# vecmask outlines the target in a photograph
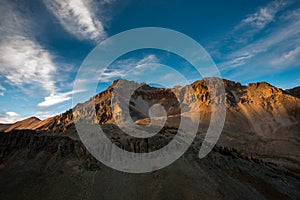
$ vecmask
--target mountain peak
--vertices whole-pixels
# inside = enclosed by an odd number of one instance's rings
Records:
[[[162,103],[171,115],[177,115],[180,111],[177,100],[172,92],[176,92],[187,101],[195,101],[186,89],[186,86],[175,87],[174,91],[167,88],[158,88],[152,87],[144,83],[139,83],[123,79],[117,79],[104,91],[96,95],[86,102],[78,104],[72,109],[61,114],[41,121],[34,116],[11,125],[7,130],[20,129],[51,130],[57,132],[64,131],[77,120],[82,117],[94,123],[98,123],[102,124],[109,123],[114,123],[114,117],[115,115],[112,103],[112,97],[114,88],[119,87],[122,92],[119,96],[122,98],[122,93],[125,94],[129,88],[140,86],[138,90],[132,96],[132,101],[129,108],[134,112],[132,117],[138,120],[149,115],[147,108],[154,103]],[[246,86],[241,85],[241,83],[223,79],[221,79],[224,84],[226,96],[227,108],[237,110],[233,112],[246,112],[245,108],[257,110],[257,113],[261,113],[265,110],[279,109],[279,113],[282,109],[285,104],[288,109],[295,109],[288,105],[296,105],[299,100],[289,94],[297,90],[297,88],[290,91],[284,92],[279,88],[273,86],[266,82],[251,83]],[[206,112],[209,117],[210,93],[207,85],[207,81],[215,81],[216,78],[206,78],[193,82],[191,85],[195,91],[203,113]],[[91,113],[96,109],[96,115]],[[215,84],[220,84],[216,80]],[[291,110],[287,112],[295,112]],[[248,106],[248,108],[243,107]]]
[[[14,130],[29,129],[33,129],[37,124],[41,122],[42,121],[38,118],[34,116],[32,117],[30,117],[20,121],[18,121],[12,124],[3,130],[1,131],[8,132]]]
[[[248,95],[252,97],[255,96],[259,98],[260,97],[269,97],[274,95],[278,95],[283,93],[282,89],[276,87],[266,82],[258,82],[256,83],[249,83],[247,87]]]

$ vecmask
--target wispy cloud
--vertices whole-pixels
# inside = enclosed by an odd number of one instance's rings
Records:
[[[285,1],[280,0],[278,1],[273,1],[269,3],[264,7],[260,7],[257,12],[254,13],[247,16],[246,17],[246,18],[242,20],[240,24],[236,26],[236,29],[247,28],[252,28],[252,32],[254,28],[255,30],[253,31],[258,31],[262,29],[268,24],[274,20],[277,13],[283,9],[288,3],[289,2]]]
[[[114,62],[106,69],[100,69],[90,68],[86,74],[82,73],[80,77],[75,80],[74,83],[75,88],[86,92],[81,93],[80,102],[77,98],[75,103],[83,102],[87,96],[88,98],[95,93],[90,93],[93,88],[98,85],[97,90],[101,91],[107,87],[111,82],[117,79],[123,78],[125,79],[132,80],[140,82],[146,82],[146,76],[151,77],[150,71],[155,71],[156,67],[154,64],[159,62],[159,59],[153,54],[149,54],[142,57],[132,57],[120,58]],[[138,79],[142,79],[144,77],[142,81]]]
[[[37,41],[35,32],[32,27],[35,27],[34,20],[30,18],[30,12],[25,8],[28,8],[13,2],[7,1],[0,9],[3,19],[1,22],[0,31],[1,36],[0,41],[0,77],[6,81],[10,85],[19,87],[26,93],[30,95],[35,95],[39,97],[46,96],[44,101],[38,104],[38,106],[47,106],[57,104],[69,100],[69,95],[73,92],[62,93],[57,87],[57,81],[59,77],[57,77],[57,65],[54,61],[55,57],[52,53],[45,48]],[[0,87],[0,95],[4,95],[5,88]]]
[[[38,102],[38,106],[43,107],[48,107],[56,104],[61,103],[65,101],[67,101],[71,99],[72,98],[67,95],[68,94],[63,94],[64,93],[60,94],[51,94],[51,95],[44,98],[44,101],[43,101],[39,103]]]
[[[31,28],[34,26],[28,16],[28,12],[22,4],[18,4],[8,1],[0,8],[3,19],[1,21],[0,32],[1,36],[0,41],[0,73],[2,77],[12,85],[14,85],[28,91],[26,88],[37,88],[41,87],[44,91],[52,93],[55,91],[55,83],[52,78],[52,74],[56,71],[56,67],[53,61],[53,56],[36,41],[34,32]]]
[[[236,56],[240,55],[249,54],[255,55],[269,50],[276,45],[281,43],[283,45],[289,45],[289,40],[298,41],[294,39],[297,37],[300,32],[299,25],[300,27],[300,20],[299,15],[298,17],[293,19],[289,21],[284,22],[278,27],[273,30],[269,34],[242,48],[232,53],[231,56]]]
[[[6,87],[5,89],[1,84],[0,86],[0,90],[5,91],[6,91]]]
[[[15,117],[20,115],[15,112],[6,112],[7,115],[11,117]]]
[[[59,114],[59,112],[55,112],[47,110],[48,111],[39,111],[35,113],[34,112],[34,116],[42,120],[48,118]]]
[[[5,77],[11,84],[16,85],[20,87],[24,87],[24,85],[29,84],[40,86],[46,91],[53,93],[55,90],[55,83],[52,79],[52,74],[55,72],[56,68],[55,64],[53,63],[51,54],[44,49],[36,42],[27,38],[20,36],[13,36],[5,38],[7,39],[1,42],[0,47],[1,54],[0,55],[1,66],[0,71],[1,75]]]
[[[9,111],[5,113],[0,113],[0,122],[3,123],[13,123],[17,121],[19,121],[25,118],[21,117],[18,113],[11,111]]]
[[[102,72],[100,80],[102,82],[109,82],[114,80],[120,78],[124,77],[129,72],[136,76],[143,72],[143,67],[150,65],[154,63],[158,63],[160,61],[159,60],[155,55],[151,54],[141,59],[133,58],[118,60],[108,69]]]
[[[294,49],[283,55],[284,60],[285,59],[289,59],[294,58],[300,54],[300,47],[298,47]]]
[[[58,20],[61,24],[65,30],[72,34],[79,39],[83,39],[98,40],[105,37],[105,33],[103,23],[96,15],[97,14],[93,12],[95,8],[92,7],[92,1],[72,0],[61,1],[59,0],[44,0],[46,6],[53,14]]]
[[[284,53],[279,57],[272,60],[271,63],[272,65],[276,65],[289,64],[292,62],[296,62],[298,57],[299,61],[300,59],[300,48],[299,46],[295,48],[294,48],[291,50],[285,53]]]
[[[224,48],[231,51],[237,48],[241,45],[244,45],[252,41],[258,33],[264,31],[267,26],[273,23],[276,23],[278,15],[280,15],[280,12],[284,10],[291,2],[290,1],[276,0],[270,2],[264,6],[259,7],[256,12],[246,15],[239,23],[235,25],[229,33],[226,33],[221,44],[219,44],[220,48]],[[214,52],[217,53],[219,52]]]
[[[1,85],[0,86],[0,96],[4,96],[4,92],[6,91],[6,88]]]
[[[267,69],[271,69],[275,67],[288,67],[286,61],[290,61],[294,58],[299,54],[299,50],[300,40],[299,38],[300,30],[298,27],[300,27],[300,9],[296,10],[290,10],[283,12],[283,14],[275,19],[277,24],[273,27],[268,27],[267,35],[265,34],[259,38],[228,53],[225,57],[225,61],[219,64],[221,70],[231,69],[234,67],[246,65],[251,63],[251,67],[247,67],[247,69],[253,71],[254,67],[259,65],[263,65]],[[277,5],[285,5],[281,3],[279,4],[276,0],[275,4],[274,2],[270,5],[275,5],[276,11],[281,7]],[[245,74],[249,72],[244,71]],[[246,68],[242,69],[246,70]]]
[[[228,61],[224,62],[220,65],[220,69],[221,71],[229,67],[233,68],[236,67],[246,64],[247,60],[251,59],[253,56],[254,55],[250,53],[246,53],[244,54],[243,54],[239,56],[237,56],[232,59]]]
[[[50,94],[50,96],[45,97],[43,102],[38,103],[39,108],[40,107],[47,107],[67,101],[71,99],[71,95],[76,93],[83,92],[83,90],[74,91],[76,90],[64,93],[56,93]]]

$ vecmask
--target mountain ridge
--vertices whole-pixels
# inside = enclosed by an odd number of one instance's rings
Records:
[[[226,100],[226,118],[223,130],[217,143],[209,154],[204,159],[199,159],[198,154],[211,119],[211,101],[217,102],[223,100],[218,96],[211,98],[205,80],[196,81],[190,85],[195,91],[196,98],[190,94],[187,86],[178,86],[173,89],[158,88],[123,80],[125,84],[120,86],[120,91],[114,91],[118,84],[117,80],[104,91],[86,101],[63,113],[40,121],[31,119],[33,122],[28,130],[18,130],[21,126],[16,125],[9,131],[0,133],[0,169],[1,187],[5,192],[0,195],[5,199],[20,199],[25,197],[32,199],[56,199],[65,198],[80,199],[119,198],[113,188],[120,188],[125,199],[141,199],[141,194],[159,199],[197,199],[201,197],[209,199],[290,199],[297,199],[299,195],[300,178],[300,99],[279,88],[272,86],[266,82],[250,84],[246,86],[232,81],[224,80]],[[181,114],[180,102],[188,109],[193,109],[198,106],[200,113],[200,125],[195,139],[183,156],[166,168],[146,174],[134,175],[117,171],[106,166],[92,156],[79,138],[74,122],[83,118],[93,124],[99,124],[110,141],[122,149],[130,152],[145,153],[156,151],[169,143],[177,132]],[[122,98],[123,93],[128,93],[132,87],[139,87],[130,98],[129,111],[134,123],[144,126],[152,123],[149,111],[151,106],[158,104],[163,106],[167,115],[167,121],[156,135],[148,138],[138,138],[127,135],[117,126],[115,116],[124,117],[124,111],[119,105],[123,103]],[[100,147],[108,157],[115,152],[104,145]]]
[[[248,152],[265,157],[266,160],[273,159],[273,154],[277,155],[281,158],[274,161],[290,165],[293,167],[300,168],[300,137],[298,133],[300,125],[300,99],[291,95],[283,90],[265,82],[251,83],[246,86],[244,86],[237,82],[222,79],[225,87],[226,103],[226,117],[223,132],[218,142],[219,145],[227,147],[234,147],[239,150]],[[116,124],[118,119],[124,117],[124,110],[120,109],[120,103],[122,103],[122,93],[128,93],[131,87],[139,87],[131,97],[129,107],[130,113],[130,117],[136,124],[143,125],[147,125],[151,123],[149,116],[149,108],[155,104],[160,104],[166,109],[167,119],[163,126],[171,128],[178,128],[180,121],[180,116],[191,118],[193,121],[193,116],[186,116],[182,114],[179,101],[188,107],[185,109],[199,109],[200,115],[200,122],[198,131],[200,135],[205,135],[211,119],[211,101],[218,101],[223,99],[217,96],[214,100],[210,98],[210,94],[207,86],[206,81],[210,80],[214,81],[213,77],[206,80],[199,80],[189,85],[194,89],[196,95],[196,99],[189,93],[186,86],[176,87],[172,89],[168,88],[157,88],[122,79],[114,81],[112,85],[102,92],[97,94],[86,102],[77,104],[73,109],[70,109],[63,113],[32,124],[29,126],[16,126],[8,127],[4,132],[20,129],[20,127],[41,132],[52,132],[56,134],[60,134],[71,131],[74,137],[76,130],[74,124],[77,120],[85,120],[89,123],[102,125],[109,124]],[[120,81],[122,82],[119,96],[113,96],[113,91]],[[182,99],[177,100],[175,93]],[[116,102],[111,102],[114,97]]]
[[[272,85],[266,82],[262,82],[250,83],[246,86],[234,81],[223,79],[222,80],[225,86],[226,98],[231,106],[237,105],[239,102],[254,101],[249,99],[249,97],[255,97],[259,96],[263,98],[272,98],[272,95],[281,94],[285,94],[293,97],[298,98],[296,92],[300,87],[296,87],[292,89],[283,90]],[[24,120],[18,121],[12,124],[1,124],[0,127],[7,127],[0,129],[5,132],[8,132],[14,129],[16,130],[25,129],[35,130],[39,130],[52,129],[44,125],[51,124],[51,120],[56,120],[58,117],[66,121],[66,124],[69,124],[73,117],[69,116],[72,114],[72,108],[58,115],[54,116],[41,120],[35,117],[29,117]],[[99,103],[104,96],[106,97],[111,92],[118,82],[123,81],[130,83],[139,84],[133,81],[128,81],[124,79],[117,79],[105,90],[95,95],[85,102],[77,104],[73,109],[75,108],[91,102],[92,100],[96,99],[95,103]],[[206,86],[205,79],[198,80],[190,84],[196,92],[198,96],[200,93],[200,102],[206,102],[209,98],[209,94],[208,89]],[[105,119],[113,117],[109,114],[99,117],[101,118],[98,123],[102,123],[111,122],[111,120]],[[34,118],[38,119],[32,124],[27,124],[30,120],[34,119]],[[145,83],[144,87],[153,88],[157,87],[152,87],[146,84]],[[170,88],[157,88],[159,90],[167,90]],[[186,86],[177,86],[173,88],[182,88]],[[102,110],[110,110],[108,107]],[[66,130],[66,127],[61,129]],[[68,117],[63,117],[65,115]],[[212,78],[205,78],[210,79]],[[108,102],[105,103],[109,104]],[[96,107],[97,110],[97,104]]]

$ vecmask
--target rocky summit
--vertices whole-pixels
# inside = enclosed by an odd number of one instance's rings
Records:
[[[218,89],[223,87],[213,77],[184,86],[176,86],[172,88],[160,88],[121,79],[116,81],[104,91],[96,95],[90,99],[59,115],[43,120],[33,117],[11,124],[0,124],[0,155],[1,199],[121,199],[147,199],[298,199],[300,195],[300,110],[299,87],[284,91],[265,82],[254,83],[244,86],[239,83],[222,79],[224,94]],[[168,144],[177,133],[182,117],[187,118],[193,122],[200,119],[196,138],[185,154],[171,165],[161,170],[143,174],[131,174],[113,170],[96,160],[86,149],[78,137],[74,123],[83,121],[87,123],[100,125],[108,137],[114,144],[127,151],[142,153],[152,152]],[[212,116],[213,103],[226,106],[226,118],[222,133],[216,145],[206,158],[199,159],[198,153],[209,126]],[[142,128],[152,126],[159,127],[157,135],[147,138],[135,138],[123,132],[120,126],[129,119],[136,125]],[[122,105],[127,105],[128,114]],[[200,116],[191,114],[200,112]],[[124,97],[130,93],[128,100]],[[163,124],[158,123],[164,118]],[[104,149],[110,155],[109,149]],[[153,109],[157,105],[162,106]]]

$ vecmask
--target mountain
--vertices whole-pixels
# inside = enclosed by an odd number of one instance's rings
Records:
[[[35,129],[36,125],[40,123],[41,121],[41,120],[35,117],[29,117],[29,118],[16,122],[12,124],[2,124],[0,125],[0,129],[2,129],[2,131],[7,132],[14,130],[23,130],[28,129],[26,130],[31,130]]]
[[[186,86],[177,86],[173,88],[157,88],[147,85],[121,79],[116,81],[104,91],[96,95],[90,99],[59,115],[43,120],[30,118],[8,126],[0,136],[1,156],[0,168],[1,186],[6,193],[1,195],[4,199],[11,198],[20,198],[28,195],[33,199],[42,197],[47,198],[65,197],[76,199],[118,198],[120,194],[114,194],[113,188],[121,188],[122,199],[163,199],[167,198],[178,199],[198,199],[200,194],[205,199],[238,199],[242,198],[251,199],[284,199],[288,198],[295,199],[300,195],[298,189],[300,185],[300,99],[294,94],[296,90],[284,91],[265,82],[255,83],[244,86],[239,83],[223,79],[226,98],[225,102],[216,88],[209,92],[207,83],[216,84],[215,88],[221,87],[216,79],[210,78],[198,81]],[[128,151],[139,152],[150,152],[163,147],[173,139],[177,131],[181,116],[193,122],[198,116],[189,111],[200,111],[200,123],[197,136],[189,150],[179,159],[167,168],[139,176],[115,171],[103,165],[90,155],[81,142],[76,132],[74,123],[84,119],[87,123],[100,124],[106,134],[114,144]],[[226,105],[226,118],[224,128],[219,140],[211,153],[205,158],[200,161],[197,155],[211,119],[212,107],[212,102],[216,102]],[[130,118],[135,123],[144,127],[148,125],[163,126],[158,134],[149,138],[135,138],[127,135],[118,127]],[[129,115],[122,106],[126,104],[129,100]],[[157,104],[162,105],[166,112],[161,112],[162,108],[152,109]],[[165,113],[167,117],[165,124],[160,124]],[[13,191],[17,187],[21,192],[16,195]],[[214,98],[210,98],[211,94],[217,94]],[[191,88],[195,91],[195,96],[191,92]],[[156,115],[151,117],[151,111]],[[133,90],[133,94],[126,97]]]
[[[4,124],[0,123],[0,131],[4,131],[9,128],[12,124]]]
[[[248,151],[267,160],[274,159],[274,153],[279,157],[273,162],[283,162],[290,165],[300,165],[299,136],[298,132],[300,125],[300,99],[288,93],[265,82],[253,83],[243,87],[240,83],[227,80],[223,80],[226,96],[226,119],[222,135],[218,144],[228,147],[233,147],[242,151]],[[64,132],[74,126],[73,122],[84,119],[91,123],[100,124],[108,124],[115,123],[113,116],[120,119],[124,113],[119,107],[122,103],[124,94],[129,93],[131,88],[138,88],[131,97],[130,102],[130,117],[138,124],[149,124],[150,121],[148,113],[149,108],[155,104],[163,105],[167,113],[168,118],[164,127],[177,127],[180,121],[180,102],[178,102],[176,95],[181,97],[181,101],[188,101],[189,110],[199,106],[201,124],[198,131],[205,134],[211,118],[211,103],[210,94],[206,82],[211,79],[197,81],[188,86],[183,87],[179,86],[171,89],[161,88],[155,88],[145,84],[141,84],[121,79],[114,81],[112,85],[86,102],[75,106],[73,110],[69,110],[59,115],[41,121],[28,118],[30,119],[15,123],[4,131],[9,131],[15,129],[26,129],[42,131],[52,131],[57,133]],[[195,91],[198,101],[192,99],[187,87],[192,87]],[[117,85],[122,93],[113,95],[113,91]]]
[[[300,86],[296,87],[293,87],[295,88],[285,90],[287,93],[298,98],[300,98]]]

